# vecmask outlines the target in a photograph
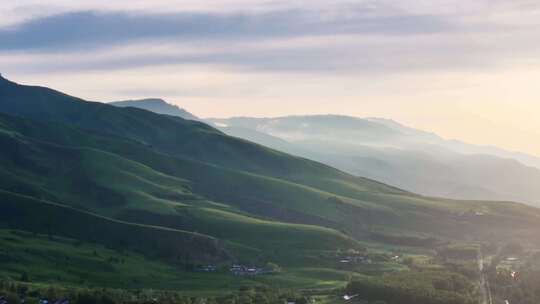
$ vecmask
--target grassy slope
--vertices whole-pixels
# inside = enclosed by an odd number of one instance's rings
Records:
[[[29,273],[31,281],[65,285],[106,286],[110,288],[149,288],[190,290],[197,294],[209,293],[214,294],[237,289],[241,286],[262,284],[280,288],[310,288],[335,287],[343,285],[347,274],[322,267],[316,272],[307,268],[292,269],[281,274],[244,279],[232,276],[225,271],[218,273],[210,274],[187,272],[183,270],[183,259],[178,260],[176,256],[170,256],[172,251],[182,258],[189,253],[193,262],[197,261],[201,263],[215,261],[215,255],[205,259],[200,259],[203,252],[209,256],[215,242],[202,235],[143,225],[126,223],[98,216],[55,204],[37,201],[29,198],[0,191],[0,207],[3,211],[0,221],[11,228],[9,231],[0,227],[0,260],[3,266],[0,272],[0,276],[18,280],[23,272]],[[259,223],[267,226],[271,233],[292,233],[295,237],[321,241],[316,230],[307,235],[295,235],[294,225],[278,224],[284,226],[284,231],[271,227],[274,223]],[[251,230],[259,230],[264,236],[264,227],[259,228],[251,224],[241,228]],[[51,228],[52,238],[34,231],[46,231]],[[282,254],[289,260],[295,256],[286,250]],[[310,260],[309,254],[304,251],[301,259]],[[293,261],[296,266],[303,265],[298,255],[298,261]],[[334,246],[341,246],[333,240],[327,240]],[[49,223],[63,223],[59,227]],[[283,248],[281,243],[274,248]],[[297,242],[288,245],[298,246]],[[206,219],[205,223],[212,222]]]
[[[518,229],[519,223],[506,220],[500,216],[513,212],[526,216],[519,222],[529,224],[538,218],[538,211],[518,204],[493,204],[489,202],[463,202],[420,197],[371,181],[356,178],[303,159],[297,161],[308,165],[285,178],[244,171],[168,155],[132,140],[83,131],[57,124],[41,124],[4,116],[0,118],[6,134],[18,133],[21,137],[54,143],[61,146],[92,147],[74,156],[65,151],[83,151],[79,149],[63,149],[46,154],[38,163],[39,167],[52,160],[50,155],[63,155],[54,163],[55,181],[39,188],[53,191],[57,199],[112,215],[128,207],[143,209],[155,213],[171,213],[183,204],[206,206],[213,201],[231,206],[235,214],[239,211],[265,218],[298,223],[316,224],[339,229],[358,237],[364,237],[369,227],[393,232],[432,233],[456,237],[472,231],[478,231],[482,236],[499,227],[502,231]],[[481,218],[464,218],[457,215],[471,210],[484,212],[485,216]],[[263,161],[265,153],[274,153],[285,159],[284,162],[293,162],[296,158],[262,148]],[[92,185],[95,189],[89,195],[83,191],[88,185]],[[124,163],[130,163],[131,173],[120,167]],[[74,193],[61,193],[67,189],[75,189]],[[73,164],[69,169],[61,169],[70,163],[69,158]],[[311,168],[324,172],[318,176]],[[19,159],[21,152],[11,152]],[[30,150],[29,159],[37,154]],[[101,195],[109,200],[115,197],[111,202],[101,199]],[[65,187],[68,181],[76,184]],[[7,142],[3,146],[17,146]]]
[[[343,248],[355,246],[355,242],[334,230],[322,227],[282,223],[252,218],[229,206],[212,202],[191,193],[189,184],[186,180],[161,173],[141,164],[108,152],[87,148],[71,148],[40,142],[24,136],[16,132],[5,129],[0,134],[0,141],[4,142],[8,148],[0,152],[0,160],[6,169],[0,172],[5,178],[4,189],[29,194],[39,198],[44,197],[51,200],[108,216],[118,216],[135,211],[144,214],[149,211],[157,218],[153,221],[146,221],[147,224],[164,225],[178,229],[203,232],[240,245],[234,248],[251,247],[259,254],[267,252],[269,248],[277,248],[282,252],[281,257],[300,256],[304,250],[326,250],[338,247]],[[13,180],[9,181],[9,175],[19,177],[21,184],[31,190],[15,185]],[[163,223],[163,218],[172,218],[170,223]]]
[[[161,115],[135,108],[120,108],[104,104],[84,101],[47,88],[21,85],[0,79],[0,112],[43,121],[64,123],[81,128],[117,136],[136,141],[158,151],[231,169],[238,170],[306,183],[315,183],[318,188],[333,187],[338,184],[351,191],[356,191],[360,188],[378,191],[402,193],[402,191],[370,180],[351,176],[324,165],[301,158],[295,157],[243,140],[228,136],[205,124],[170,116]]]
[[[0,279],[11,278],[18,280],[23,273],[27,273],[31,282],[38,282],[57,285],[105,286],[111,288],[139,289],[143,288],[183,290],[187,293],[220,295],[243,286],[264,284],[280,288],[314,288],[343,286],[347,273],[340,271],[309,269],[292,270],[282,274],[250,278],[238,278],[223,271],[218,273],[201,273],[187,272],[181,267],[150,259],[136,252],[125,250],[120,251],[97,244],[64,237],[49,238],[45,235],[35,234],[19,230],[0,229],[0,260],[2,264],[0,271]]]
[[[390,231],[445,234],[452,237],[480,228],[496,231],[497,225],[504,231],[510,224],[512,229],[519,228],[520,223],[529,224],[538,218],[538,213],[535,209],[516,204],[456,201],[428,198],[401,192],[386,191],[353,182],[354,178],[342,179],[312,176],[311,184],[329,182],[325,191],[300,183],[231,169],[176,157],[157,152],[133,141],[100,135],[54,124],[42,124],[0,115],[0,122],[4,127],[5,138],[21,137],[20,142],[36,142],[28,151],[29,159],[37,157],[37,151],[44,150],[42,159],[33,162],[45,167],[51,161],[53,181],[42,184],[39,189],[53,189],[56,199],[113,216],[127,208],[143,209],[153,213],[178,215],[178,207],[184,206],[209,207],[246,215],[254,214],[260,217],[290,222],[315,224],[344,230],[360,238],[369,226]],[[483,211],[486,216],[479,218],[462,218],[459,214],[471,210]],[[177,228],[199,229],[201,222],[183,227],[181,221],[172,221],[171,225]],[[100,191],[108,198],[119,197],[110,203],[91,196]],[[510,222],[512,212],[523,218],[519,222]],[[86,146],[92,149],[62,148],[65,146]],[[24,145],[19,145],[17,157],[21,158]],[[95,186],[90,194],[84,191],[89,185]],[[41,141],[53,142],[57,145],[42,144]],[[15,144],[6,142],[5,146],[15,147]],[[80,184],[66,187],[67,182]],[[34,176],[31,180],[35,183],[40,178]],[[25,163],[19,160],[18,169]],[[66,194],[65,190],[77,190]]]
[[[113,248],[137,251],[148,256],[174,262],[187,255],[195,257],[202,261],[209,260],[227,260],[231,257],[218,243],[216,239],[201,234],[162,227],[130,223],[112,219],[58,204],[0,190],[0,207],[2,211],[0,215],[0,223],[4,226],[39,233],[46,233],[51,236],[59,235],[90,242],[96,242]]]
[[[22,273],[27,272],[31,281],[54,283],[65,283],[78,284],[87,283],[94,284],[99,283],[103,286],[130,288],[146,286],[152,289],[155,278],[163,282],[175,280],[175,273],[181,272],[179,267],[174,267],[160,262],[148,260],[145,256],[129,251],[118,251],[99,245],[68,238],[56,237],[52,240],[45,235],[34,234],[15,230],[0,230],[0,240],[2,244],[1,257],[3,267],[1,271],[2,275],[18,279]]]

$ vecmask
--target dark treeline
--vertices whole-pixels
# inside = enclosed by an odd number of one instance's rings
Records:
[[[7,304],[17,304],[21,303],[36,304],[42,299],[46,299],[51,303],[66,300],[71,304],[155,304],[155,303],[166,304],[281,304],[289,302],[294,302],[298,304],[305,304],[309,303],[309,299],[293,291],[276,290],[265,287],[243,287],[235,292],[228,292],[224,295],[218,296],[199,297],[187,296],[179,292],[171,291],[139,290],[127,290],[96,288],[92,289],[34,285],[12,281],[0,281],[0,298],[7,302]]]
[[[502,248],[499,254],[493,258],[490,267],[486,269],[492,293],[496,304],[508,302],[512,304],[516,303],[521,304],[536,304],[540,303],[540,272],[537,261],[540,259],[540,253],[536,252],[528,256],[525,250],[520,244],[512,243]],[[497,266],[505,263],[506,257],[517,257],[521,257],[522,261],[518,262],[517,264],[500,267]]]
[[[509,270],[500,270],[497,272],[490,272],[490,281],[492,293],[496,300],[496,303],[503,303],[507,299],[509,303],[530,304],[536,304],[540,303],[540,270],[525,270],[519,273],[518,277],[516,279],[512,278]]]
[[[374,301],[391,304],[411,303],[420,304],[470,304],[477,303],[477,297],[474,286],[469,279],[460,274],[446,271],[410,271],[383,275],[380,277],[366,277],[350,282],[346,288],[346,292],[350,294],[359,294],[363,300]]]

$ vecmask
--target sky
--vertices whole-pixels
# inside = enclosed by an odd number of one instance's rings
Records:
[[[341,114],[365,117],[384,117],[446,137],[540,155],[540,2],[536,0],[360,0],[356,1],[206,0],[97,0],[91,1],[51,0],[0,1],[0,73],[15,82],[48,86],[89,100],[102,101],[152,97],[160,97],[178,105],[201,117],[255,116],[261,117],[308,114]]]

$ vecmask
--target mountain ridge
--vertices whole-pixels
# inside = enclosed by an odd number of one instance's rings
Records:
[[[108,102],[108,104],[120,107],[134,107],[143,109],[154,112],[160,114],[175,116],[190,120],[200,120],[200,119],[188,111],[173,104],[169,103],[162,99],[158,98],[145,98],[143,99],[135,99],[118,101]]]

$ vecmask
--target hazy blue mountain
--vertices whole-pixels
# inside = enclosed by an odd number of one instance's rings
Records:
[[[302,141],[314,139],[335,140],[337,133],[341,136],[339,140],[355,142],[360,140],[374,144],[381,143],[385,143],[389,140],[397,140],[402,137],[402,133],[394,129],[378,123],[352,117],[335,115],[316,116],[292,116],[276,118],[259,118],[239,117],[227,119],[208,119],[211,123],[216,123],[222,127],[241,127],[254,130],[274,136],[289,141]]]
[[[162,99],[154,98],[149,98],[147,99],[143,99],[129,100],[110,102],[109,104],[120,107],[133,107],[143,109],[154,112],[160,114],[164,114],[173,116],[177,116],[185,119],[194,120],[198,120],[198,117],[197,117],[184,109],[172,104],[168,103]]]
[[[432,196],[440,196],[459,199],[483,199],[520,201],[535,205],[540,205],[540,170],[534,166],[538,159],[528,155],[504,151],[503,149],[471,145],[453,140],[446,140],[435,134],[404,126],[392,120],[377,118],[361,118],[333,115],[314,115],[271,118],[256,118],[240,117],[225,119],[208,119],[227,134],[240,137],[290,153],[317,160],[353,174],[368,177],[414,192]]]
[[[367,118],[371,121],[380,123],[392,128],[417,139],[422,139],[423,144],[429,144],[446,148],[455,152],[466,154],[486,154],[506,158],[515,159],[528,166],[536,167],[540,169],[540,157],[517,151],[509,151],[495,146],[477,145],[466,143],[455,139],[451,140],[444,139],[436,134],[408,127],[392,120],[380,118]]]

